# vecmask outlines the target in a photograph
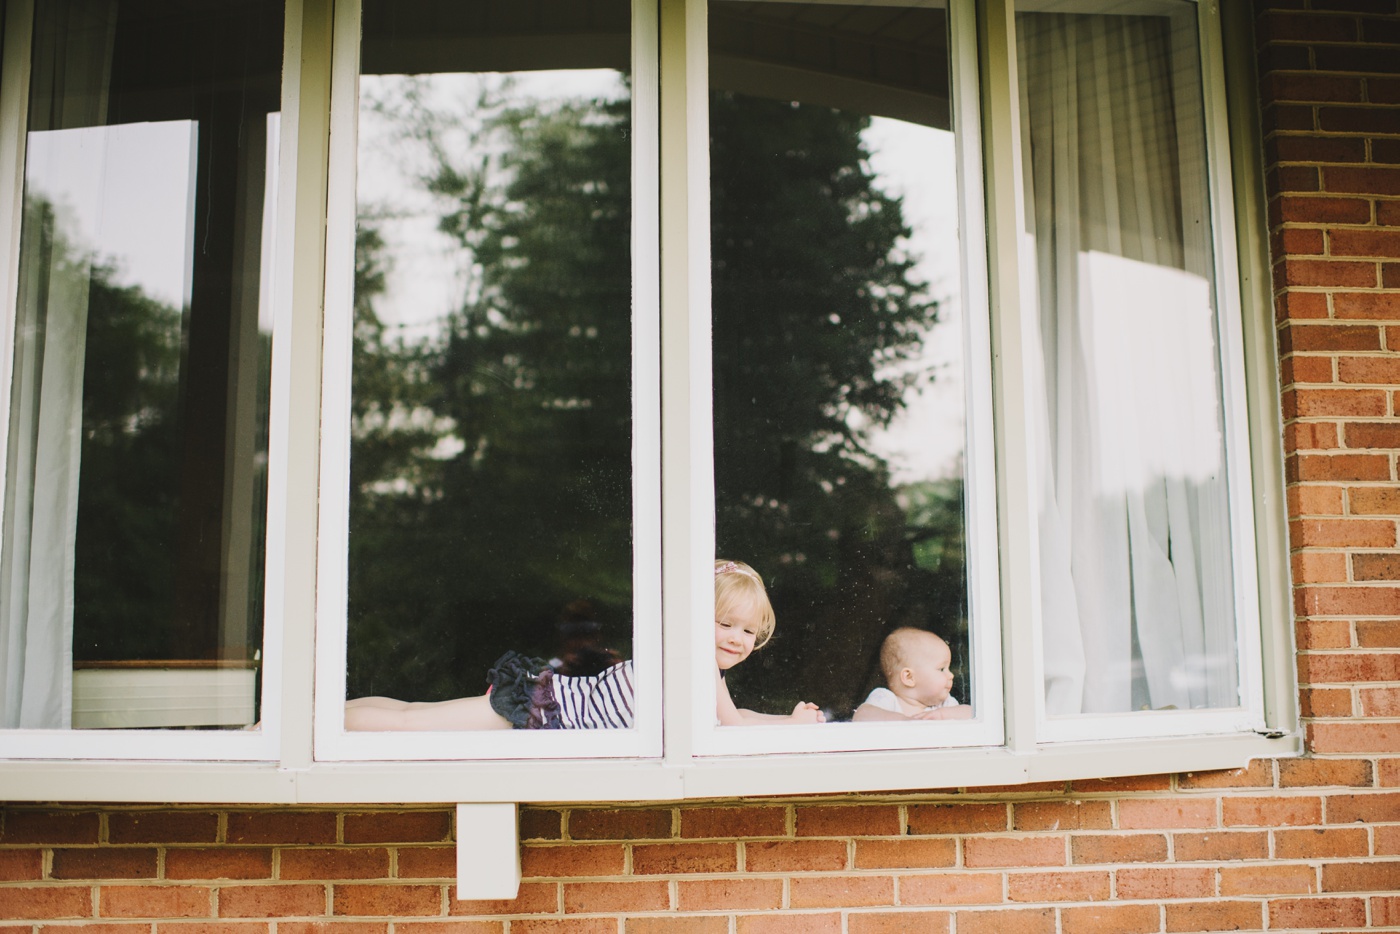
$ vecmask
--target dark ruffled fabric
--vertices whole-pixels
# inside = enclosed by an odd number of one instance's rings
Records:
[[[518,729],[564,729],[559,705],[555,697],[552,683],[554,674],[551,668],[542,660],[526,656],[514,651],[507,651],[488,672],[488,680],[491,684],[490,701],[494,710]]]

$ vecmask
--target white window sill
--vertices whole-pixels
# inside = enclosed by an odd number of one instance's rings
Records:
[[[354,804],[391,803],[681,800],[747,796],[952,789],[1240,768],[1257,758],[1298,757],[1304,750],[1298,733],[1277,737],[1249,734],[1146,740],[1059,744],[1023,754],[995,748],[778,755],[705,759],[683,764],[658,760],[363,763],[317,763],[305,769],[284,769],[271,764],[244,763],[0,761],[0,800],[80,802],[190,802],[222,804]]]

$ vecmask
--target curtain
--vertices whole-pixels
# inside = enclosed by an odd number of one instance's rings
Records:
[[[34,189],[33,176],[52,154],[44,145],[52,132],[103,125],[107,117],[107,94],[116,22],[116,0],[40,3],[35,32],[26,179],[7,460],[3,539],[0,543],[0,728],[67,728],[71,725],[73,592],[81,440],[82,390],[92,256],[85,250],[69,204],[56,203]],[[102,182],[101,157],[74,159],[64,187],[78,199],[98,198]],[[86,134],[95,146],[101,133]]]
[[[1032,446],[1039,468],[1039,537],[1046,703],[1050,715],[1238,705],[1219,381],[1212,294],[1198,61],[1189,51],[1195,30],[1168,17],[1022,13],[1017,19],[1027,216],[1027,251],[1037,288],[1027,308],[1035,323],[1027,379],[1033,389]]]

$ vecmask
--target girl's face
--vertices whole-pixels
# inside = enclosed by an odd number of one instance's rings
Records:
[[[762,615],[752,601],[741,601],[716,612],[715,635],[715,655],[719,670],[726,670],[738,664],[750,655],[761,627]]]

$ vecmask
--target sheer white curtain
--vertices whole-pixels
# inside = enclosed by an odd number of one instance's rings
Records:
[[[1046,707],[1050,715],[1235,706],[1238,702],[1214,309],[1211,297],[1199,68],[1190,43],[1195,31],[1177,17],[1024,13],[1017,18],[1029,249],[1039,290],[1032,298],[1039,325],[1028,378],[1043,406],[1033,413],[1032,435],[1040,467],[1040,539]]]
[[[82,389],[92,257],[72,228],[71,206],[52,201],[30,184],[36,167],[49,157],[41,140],[47,131],[102,125],[107,116],[107,92],[116,19],[116,0],[41,3],[35,37],[26,185],[6,473],[3,538],[0,543],[0,728],[66,728],[71,724],[73,592],[82,416]],[[73,160],[87,169],[68,176],[68,190],[80,198],[96,197],[102,183],[101,157]]]

